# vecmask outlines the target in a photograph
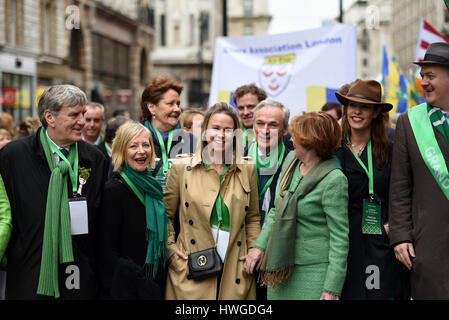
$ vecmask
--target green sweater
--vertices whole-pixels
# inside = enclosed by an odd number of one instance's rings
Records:
[[[349,231],[347,206],[348,200],[348,182],[342,171],[337,169],[332,171],[317,184],[315,188],[298,201],[297,209],[297,221],[295,247],[295,265],[307,265],[323,263],[329,263],[323,290],[332,293],[340,295],[346,275],[347,257],[349,246]],[[272,227],[275,214],[275,207],[268,212],[266,223],[254,246],[265,251]],[[295,190],[302,177],[297,167],[294,174],[289,190]],[[284,172],[282,172],[277,185],[275,203],[279,201],[279,183]]]
[[[2,260],[8,244],[11,233],[12,228],[12,224],[10,204],[8,198],[3,181],[0,175],[0,264]]]

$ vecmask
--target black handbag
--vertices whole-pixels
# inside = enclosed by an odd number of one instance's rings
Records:
[[[215,247],[199,251],[189,254],[188,259],[189,274],[187,276],[187,280],[200,280],[215,276],[221,273],[223,269],[223,263]],[[216,244],[218,240],[218,236],[220,224],[217,231],[217,237]]]

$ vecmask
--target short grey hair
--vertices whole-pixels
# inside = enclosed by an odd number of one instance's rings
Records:
[[[101,114],[104,119],[104,106],[102,104],[95,102],[88,102],[86,106],[87,107],[95,108],[99,108],[101,110]]]
[[[254,118],[255,120],[257,116],[257,112],[263,108],[269,106],[277,108],[281,110],[283,114],[283,128],[287,128],[288,126],[290,114],[290,110],[287,108],[281,103],[277,101],[273,100],[264,100],[257,104],[257,105],[254,112]]]
[[[59,112],[63,106],[74,107],[80,105],[85,106],[88,102],[86,95],[82,90],[75,86],[71,85],[55,85],[50,87],[44,92],[40,98],[38,105],[38,114],[41,122],[44,127],[47,127],[48,124],[43,113],[47,110],[56,116],[57,116]]]

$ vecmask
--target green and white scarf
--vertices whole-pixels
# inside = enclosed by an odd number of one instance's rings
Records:
[[[449,145],[449,125],[441,109],[427,104],[427,109],[428,115],[432,124],[435,128],[445,139],[447,144]]]

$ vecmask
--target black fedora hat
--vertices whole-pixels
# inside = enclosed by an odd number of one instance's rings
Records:
[[[449,43],[443,42],[437,42],[429,45],[426,51],[423,61],[417,61],[412,63],[422,66],[429,64],[433,64],[445,66],[449,67]]]

